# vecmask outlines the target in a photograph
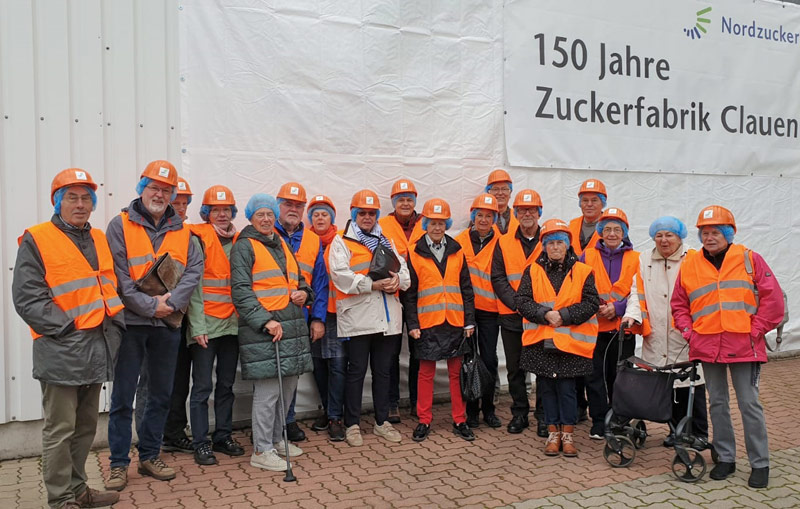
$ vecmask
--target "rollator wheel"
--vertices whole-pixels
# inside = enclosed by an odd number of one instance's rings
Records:
[[[636,449],[640,449],[644,447],[646,440],[647,436],[647,429],[646,424],[643,420],[635,419],[630,422],[632,430],[629,434],[631,440]]]
[[[618,450],[615,450],[614,445],[610,444],[608,440],[606,442],[603,453],[605,459],[612,467],[617,468],[628,467],[634,460],[636,453],[636,448],[631,440],[627,436],[621,435],[616,435],[614,438],[618,445]]]
[[[672,464],[672,470],[677,479],[681,481],[693,483],[699,481],[704,475],[706,471],[706,461],[700,452],[692,448],[688,448],[683,450],[686,456],[685,458],[681,458],[682,454],[678,451],[674,456]]]

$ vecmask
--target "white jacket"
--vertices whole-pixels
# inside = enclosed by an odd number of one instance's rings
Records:
[[[670,301],[679,271],[688,249],[684,244],[677,251],[665,259],[656,248],[645,250],[640,254],[640,269],[645,288],[644,293],[647,304],[647,310],[652,330],[650,335],[643,337],[642,358],[646,361],[660,366],[689,360],[689,349],[686,341],[678,330],[672,327],[672,319]],[[635,277],[624,317],[634,319],[641,324],[642,317]],[[697,367],[701,378],[697,384],[704,384],[702,366]],[[688,380],[683,382],[676,381],[675,387],[688,387]]]
[[[389,294],[376,290],[372,290],[373,281],[369,276],[355,273],[350,268],[351,253],[343,239],[337,235],[332,241],[328,260],[329,264],[330,280],[341,292],[358,296],[336,301],[337,329],[338,337],[350,337],[378,333],[389,335],[401,334],[403,325],[401,304],[397,294]],[[410,285],[410,274],[405,260],[397,251],[392,242],[392,247],[401,264],[399,274],[399,289],[405,291]],[[354,223],[349,223],[343,237],[359,242]]]

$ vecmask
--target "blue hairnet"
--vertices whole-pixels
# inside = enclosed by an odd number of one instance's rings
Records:
[[[486,185],[484,192],[488,193],[492,187],[494,185],[501,182],[497,182],[493,184]],[[513,186],[512,182],[507,182],[509,187],[510,191],[513,192]]]
[[[204,204],[201,207],[199,212],[200,216],[203,221],[208,222],[210,213],[212,206]],[[229,205],[231,212],[231,219],[235,219],[236,216],[238,212],[238,208],[234,205]]]
[[[351,218],[354,223],[356,222],[356,218],[361,208],[357,207],[353,207],[350,212],[351,214]],[[376,220],[380,218],[380,210],[376,210],[377,215],[376,216]]]
[[[667,231],[673,233],[682,239],[686,238],[688,233],[686,225],[679,219],[673,216],[663,216],[656,219],[649,227],[649,234],[652,239],[654,239],[658,231]]]
[[[607,196],[601,193],[591,193],[593,194],[597,194],[601,200],[602,208],[605,209],[607,204]],[[579,196],[579,202],[578,204],[580,208],[580,194]],[[581,193],[584,194],[591,194],[589,193]]]
[[[416,206],[417,198],[415,194],[410,192],[408,193],[399,193],[391,197],[391,200],[393,208],[396,208],[396,204],[398,199],[401,198],[412,198],[414,202],[415,207]]]
[[[60,215],[61,211],[61,203],[63,196],[67,190],[71,187],[77,187],[75,186],[69,186],[58,189],[54,194],[54,213]],[[76,186],[86,189],[89,193],[91,197],[92,201],[92,211],[96,210],[97,199],[96,194],[94,190],[87,186]]]
[[[569,235],[566,233],[561,231],[557,231],[546,235],[541,239],[542,247],[545,248],[547,243],[553,240],[559,240],[564,241],[568,249],[570,245]]]
[[[735,231],[731,225],[708,225],[718,229],[722,233],[728,244],[733,243]],[[702,242],[702,231],[703,227],[698,229],[698,239]]]
[[[308,210],[307,216],[310,224],[312,219],[313,212],[317,209],[319,209],[327,211],[331,218],[331,224],[335,224],[335,217],[336,215],[333,209],[329,206],[323,203],[321,203],[316,205],[312,205]]]
[[[423,230],[427,232],[430,219],[426,217],[423,217],[421,221],[422,223],[421,225]],[[451,228],[453,222],[452,218],[449,218],[445,220],[445,226],[446,230]]]
[[[602,237],[602,232],[605,227],[611,222],[616,223],[622,227],[623,233],[623,237],[628,237],[628,228],[625,223],[620,220],[614,219],[607,219],[602,221],[597,224],[596,229],[597,233]]]
[[[257,210],[263,208],[267,208],[273,211],[276,221],[280,214],[278,204],[276,200],[273,196],[263,193],[257,193],[250,198],[245,208],[245,215],[247,220],[249,221]]]
[[[539,217],[541,217],[543,209],[542,207],[537,207]],[[518,208],[515,208],[514,211],[514,216],[518,218]]]
[[[137,182],[136,191],[140,197],[143,192],[145,187],[154,181],[148,177],[142,177],[138,183]],[[174,201],[177,196],[177,187],[172,185],[172,193],[169,201],[171,202]]]
[[[476,215],[479,209],[475,209],[471,211],[470,216],[470,220],[473,225],[475,223]],[[498,213],[494,212],[493,213],[493,224],[497,223],[498,217]]]

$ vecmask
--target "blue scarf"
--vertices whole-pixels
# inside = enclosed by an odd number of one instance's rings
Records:
[[[367,247],[373,253],[379,242],[389,249],[392,250],[391,244],[387,238],[383,236],[380,227],[376,224],[371,233],[365,232],[355,224],[355,229],[361,243]]]

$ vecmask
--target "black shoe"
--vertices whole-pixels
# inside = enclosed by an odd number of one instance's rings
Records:
[[[544,438],[548,437],[549,436],[548,427],[547,425],[544,421],[540,420],[538,421],[537,422],[537,436]]]
[[[467,441],[475,441],[475,435],[466,423],[461,423],[459,424],[453,423],[453,433]]]
[[[244,454],[244,450],[239,443],[230,437],[229,437],[221,441],[215,442],[213,445],[213,451],[220,452],[227,455],[232,456],[240,456]]]
[[[165,452],[181,452],[190,454],[194,453],[194,448],[191,440],[184,436],[176,440],[170,440],[164,439],[162,445],[161,450]]]
[[[328,424],[328,432],[330,441],[337,442],[345,440],[345,430],[343,424],[341,420],[330,420]]]
[[[286,423],[286,429],[288,440],[292,442],[298,442],[306,440],[306,436],[304,432],[300,428],[297,422]]]
[[[764,467],[760,468],[752,468],[750,476],[748,481],[748,485],[752,488],[766,488],[768,484],[769,476],[769,467]]]
[[[390,408],[387,418],[387,421],[392,424],[397,424],[401,423],[401,419],[398,408],[399,407],[395,406]]]
[[[479,419],[477,415],[475,416],[467,416],[466,421],[467,425],[472,429],[475,429],[479,427]]]
[[[418,424],[413,433],[412,438],[414,441],[419,442],[424,441],[428,436],[430,432],[430,426],[425,424]]]
[[[709,477],[714,480],[724,480],[735,472],[735,462],[720,462],[710,471]]]
[[[584,422],[588,420],[588,412],[587,408],[582,408],[584,409],[579,409],[578,416],[578,422]]]
[[[674,446],[675,444],[675,438],[674,436],[671,432],[664,440],[662,444],[664,448],[670,448]]]
[[[529,422],[527,416],[514,416],[508,425],[507,430],[509,433],[516,434],[522,433],[524,429],[529,426]]]
[[[211,444],[207,442],[197,446],[197,447],[194,451],[194,458],[195,462],[199,465],[212,465],[217,464],[217,460],[211,448]]]
[[[316,432],[324,431],[328,429],[329,420],[326,413],[324,413],[317,417],[313,422],[310,429]]]
[[[603,440],[605,431],[603,423],[595,423],[591,425],[590,434],[590,438],[594,440]]]
[[[484,422],[491,428],[498,428],[502,426],[501,420],[493,413],[492,414],[484,415]],[[473,427],[468,421],[467,423],[472,429]]]

